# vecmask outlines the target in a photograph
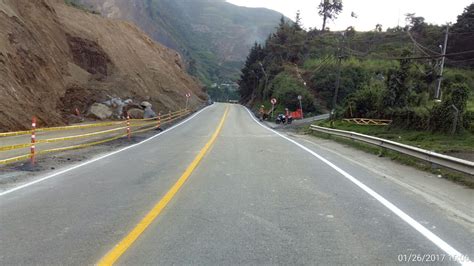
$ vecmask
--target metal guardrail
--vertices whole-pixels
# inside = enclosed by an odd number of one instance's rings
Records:
[[[353,132],[311,125],[311,130],[359,141],[395,151],[420,159],[427,162],[448,168],[470,175],[474,175],[474,162],[469,161],[445,155],[430,151],[407,145],[388,140],[375,137]]]
[[[131,119],[115,122],[102,122],[90,124],[59,127],[47,128],[35,128],[34,130],[13,132],[0,133],[0,138],[5,137],[24,135],[28,134],[32,134],[32,142],[26,143],[9,145],[5,146],[0,146],[0,152],[7,151],[31,148],[30,154],[26,154],[6,159],[0,159],[0,165],[3,165],[28,159],[32,159],[34,162],[34,156],[49,153],[78,149],[97,145],[111,141],[134,134],[156,129],[163,125],[170,123],[175,120],[183,117],[189,114],[191,110],[183,109],[178,111],[169,113],[155,117],[146,119]],[[36,132],[62,131],[66,131],[74,129],[82,129],[113,125],[121,127],[83,134],[45,139],[36,139]],[[39,144],[63,142],[109,134],[114,132],[118,132],[118,135],[104,139],[86,143],[78,144],[70,146],[36,151],[36,145]],[[136,130],[130,130],[133,128],[139,128]],[[124,135],[120,130],[126,132]]]

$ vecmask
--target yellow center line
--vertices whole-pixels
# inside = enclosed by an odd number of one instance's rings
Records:
[[[180,189],[198,165],[216,140],[219,134],[222,129],[228,113],[229,107],[227,107],[222,118],[217,128],[210,139],[178,180],[158,203],[147,214],[134,228],[128,235],[124,238],[112,249],[97,263],[99,266],[106,265],[113,265],[131,246],[157,217]]]

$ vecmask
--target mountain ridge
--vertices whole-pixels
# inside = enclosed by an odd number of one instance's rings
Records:
[[[282,14],[275,11],[263,8],[250,8],[238,6],[222,0],[183,0],[179,1],[165,0],[144,0],[138,1],[116,0],[77,0],[82,4],[96,10],[106,17],[127,20],[135,23],[155,40],[160,42],[170,48],[177,50],[188,62],[188,69],[191,74],[198,77],[208,85],[221,80],[235,80],[251,46],[256,42],[263,42],[275,29]]]

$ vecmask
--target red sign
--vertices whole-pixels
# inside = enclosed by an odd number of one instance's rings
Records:
[[[272,98],[271,101],[272,105],[275,105],[277,102],[278,101],[274,98]]]

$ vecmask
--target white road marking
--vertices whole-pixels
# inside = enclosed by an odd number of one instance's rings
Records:
[[[474,265],[474,263],[466,256],[465,256],[436,235],[430,231],[408,215],[386,199],[351,175],[329,161],[313,151],[299,143],[264,125],[257,120],[247,108],[245,108],[251,117],[257,124],[292,143],[309,153],[335,170],[359,187],[378,201],[403,220],[437,246],[442,250],[448,254],[453,261],[456,261],[462,265]]]
[[[71,171],[111,156],[129,149],[133,148],[160,136],[180,126],[185,123],[186,123],[211,106],[207,106],[190,117],[183,121],[155,135],[138,143],[134,144],[118,150],[96,158],[90,160],[72,167],[66,169],[36,180],[19,186],[5,191],[0,193],[0,197],[28,187],[42,182],[52,178]]]

